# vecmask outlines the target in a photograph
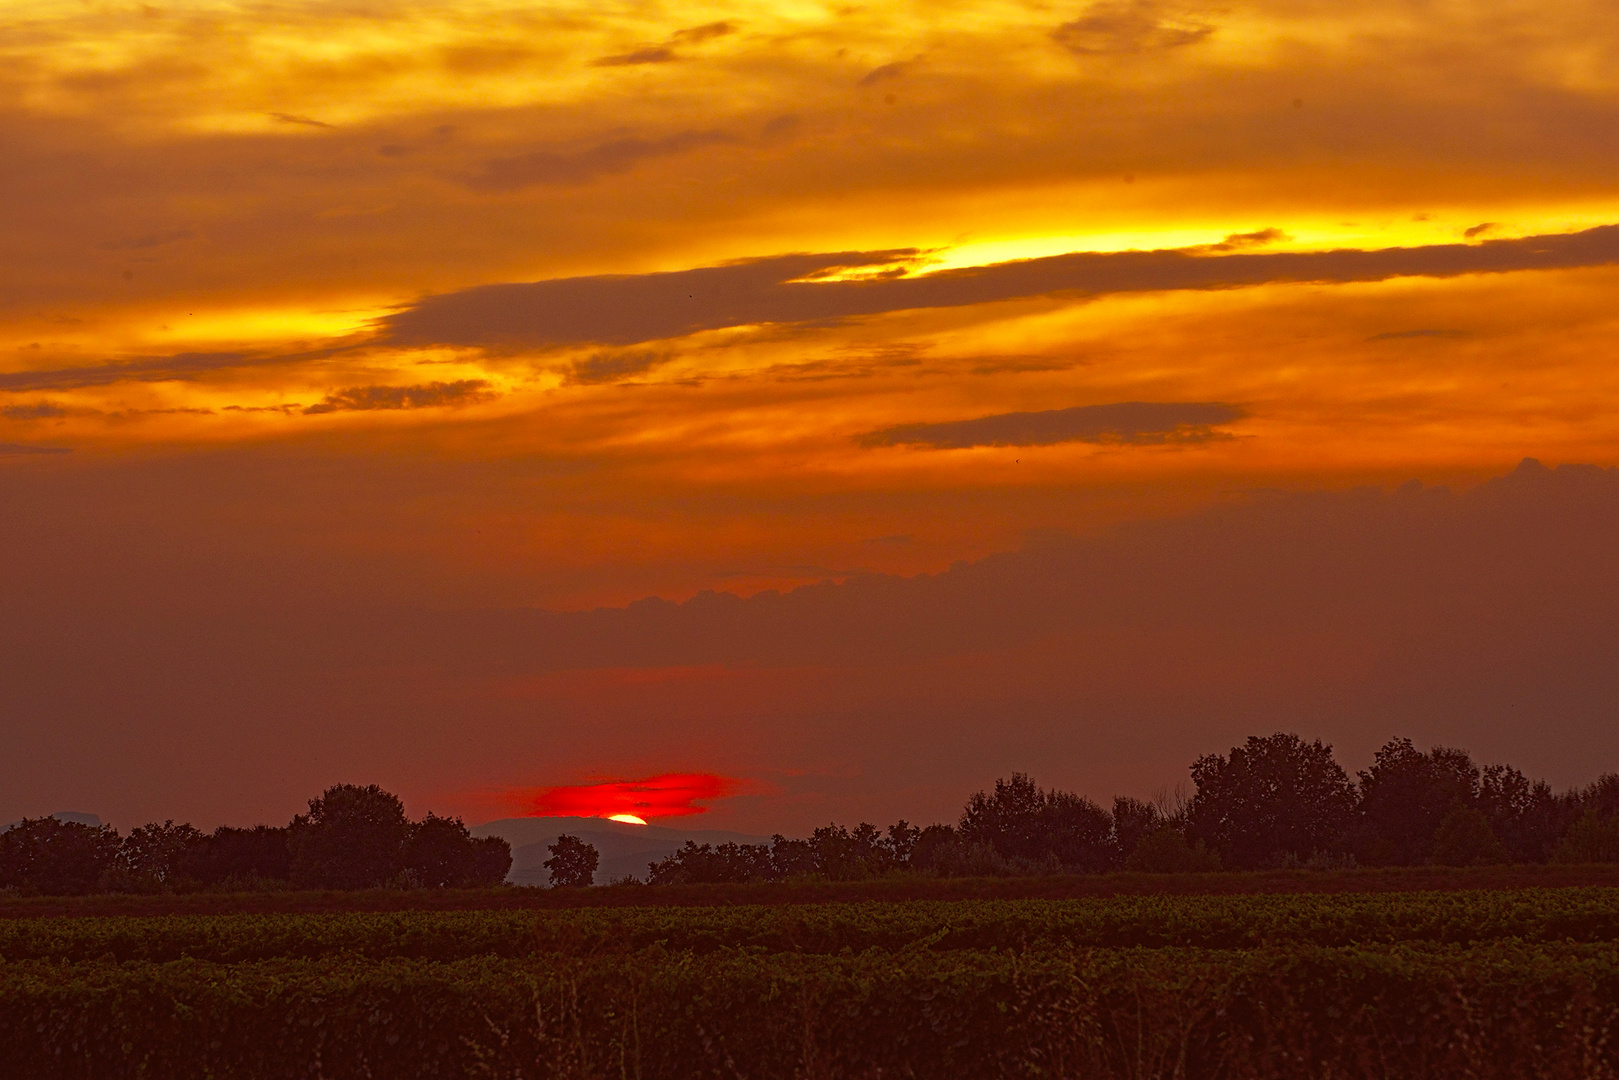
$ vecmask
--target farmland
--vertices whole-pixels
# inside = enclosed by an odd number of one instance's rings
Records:
[[[977,898],[483,910],[307,912],[14,918],[0,923],[0,1047],[14,1076],[255,1076],[762,1077],[906,1075],[948,1077],[1612,1076],[1619,1007],[1619,888],[1554,888],[1114,895],[1088,898]]]

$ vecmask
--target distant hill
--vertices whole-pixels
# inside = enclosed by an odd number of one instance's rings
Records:
[[[103,823],[97,814],[69,811],[59,811],[48,816],[60,821],[77,823],[98,827]],[[0,833],[21,824],[23,819],[19,819],[0,826]]]
[[[721,830],[682,829],[653,825],[643,826],[590,817],[533,817],[497,820],[470,828],[475,837],[499,836],[512,845],[513,865],[507,879],[514,884],[548,886],[550,877],[543,864],[550,856],[547,847],[563,834],[576,836],[595,847],[601,858],[594,880],[599,884],[628,875],[645,881],[649,864],[675,852],[689,840],[698,843],[769,843],[769,838]]]

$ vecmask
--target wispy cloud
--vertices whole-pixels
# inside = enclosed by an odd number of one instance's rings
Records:
[[[0,455],[46,455],[63,454],[71,452],[71,448],[43,446],[28,444],[0,443]]]
[[[738,143],[738,138],[723,131],[682,131],[659,139],[627,138],[615,139],[578,152],[568,152],[546,149],[505,157],[495,158],[485,162],[482,172],[468,179],[467,185],[477,189],[499,191],[538,186],[574,186],[586,184],[601,177],[626,173],[644,160],[680,154],[703,147]]]
[[[1146,291],[1229,288],[1283,282],[1367,282],[1403,276],[1442,276],[1607,265],[1619,262],[1619,226],[1601,226],[1577,233],[1417,247],[1309,252],[1229,252],[1207,248],[1070,254],[918,275],[811,280],[833,269],[883,265],[918,253],[911,250],[789,255],[675,272],[566,278],[520,284],[491,285],[427,297],[380,321],[383,339],[398,345],[520,346],[574,343],[631,344],[731,326],[833,320],[909,309],[962,306],[1054,294],[1089,296]],[[1227,238],[1236,247],[1266,243],[1275,236],[1264,230]]]
[[[0,417],[10,420],[21,421],[57,418],[66,415],[66,410],[59,405],[49,402],[35,402],[33,403],[13,405],[0,408]]]
[[[1127,54],[1192,45],[1212,34],[1215,28],[1203,22],[1170,16],[1150,0],[1117,3],[1107,2],[1092,5],[1081,18],[1061,25],[1053,33],[1053,38],[1064,47],[1080,55]]]
[[[717,21],[676,31],[663,43],[645,46],[622,53],[603,56],[591,61],[591,66],[604,67],[667,63],[681,59],[676,46],[699,44],[714,38],[726,36],[735,32],[735,24],[729,21]]]
[[[488,381],[475,379],[400,386],[387,385],[347,388],[328,395],[320,402],[302,409],[305,414],[320,414],[343,411],[396,410],[463,405],[485,400],[491,396]]]
[[[1211,426],[1235,421],[1246,415],[1242,407],[1214,402],[1157,403],[1126,402],[1040,411],[1006,413],[956,421],[899,425],[862,435],[857,442],[866,447],[913,445],[939,449],[957,449],[981,446],[1041,446],[1072,442],[1144,444],[1152,443],[1205,441],[1217,437]]]

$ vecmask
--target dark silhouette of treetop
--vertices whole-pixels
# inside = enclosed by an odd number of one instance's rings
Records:
[[[1191,836],[1205,841],[1232,868],[1256,868],[1341,851],[1356,808],[1356,792],[1347,774],[1332,757],[1331,747],[1318,740],[1307,743],[1294,734],[1278,733],[1268,737],[1250,736],[1242,746],[1233,748],[1227,756],[1207,755],[1196,760],[1190,772],[1197,789],[1188,814]]]
[[[1416,750],[1410,739],[1394,738],[1376,752],[1372,768],[1360,774],[1361,807],[1369,837],[1361,842],[1361,857],[1370,862],[1415,865],[1429,861],[1440,824],[1456,803],[1472,804],[1479,793],[1480,771],[1466,751],[1438,746],[1425,754]]]
[[[599,855],[595,847],[572,835],[563,835],[546,848],[552,856],[542,864],[547,868],[553,887],[580,887],[592,885],[599,860]]]
[[[343,889],[379,887],[392,883],[402,869],[404,847],[409,835],[409,826],[401,800],[377,786],[336,785],[309,802],[309,813],[293,818],[289,840],[292,881],[305,887]]]
[[[113,865],[122,843],[117,831],[110,826],[97,826],[45,817],[25,820],[0,833],[0,887],[57,895],[79,895],[97,890]]]
[[[1059,790],[1042,791],[1028,775],[1015,772],[1009,780],[997,780],[992,794],[978,791],[965,805],[956,833],[964,844],[986,846],[1002,858],[1082,872],[1101,872],[1118,862],[1111,815],[1087,798]]]

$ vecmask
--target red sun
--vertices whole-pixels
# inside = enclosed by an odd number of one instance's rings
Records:
[[[699,800],[708,800],[736,794],[743,785],[740,780],[711,774],[670,773],[631,781],[608,781],[582,785],[518,789],[511,794],[527,814],[534,816],[574,816],[601,817],[629,815],[645,819],[694,815],[706,812],[708,807],[693,804]]]

